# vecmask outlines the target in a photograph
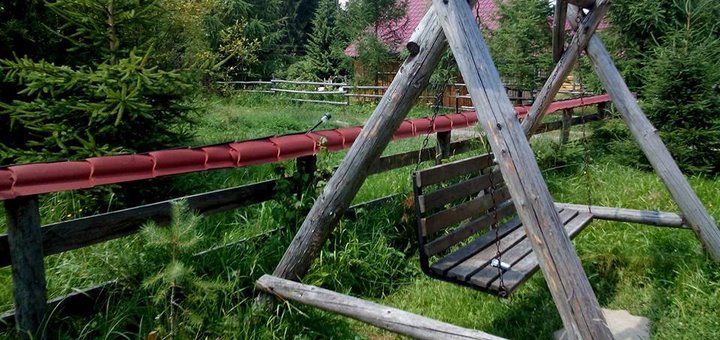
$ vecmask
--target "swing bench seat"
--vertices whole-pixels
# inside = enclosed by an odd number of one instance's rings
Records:
[[[494,164],[492,155],[483,155],[432,167],[413,173],[413,186],[418,225],[418,236],[421,266],[424,273],[434,278],[505,297],[509,296],[538,269],[537,259],[533,252],[501,174]],[[569,237],[577,235],[593,219],[591,214],[570,209],[557,209]],[[502,273],[502,287],[498,267],[492,265],[499,248],[501,263],[510,266]],[[491,229],[495,224],[498,229]]]

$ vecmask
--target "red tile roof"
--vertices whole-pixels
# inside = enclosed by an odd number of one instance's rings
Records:
[[[407,0],[406,15],[391,22],[381,23],[378,28],[378,34],[385,43],[391,47],[392,52],[399,53],[407,42],[425,14],[431,6],[432,0]],[[494,0],[479,0],[473,10],[473,11],[484,27],[492,30],[496,29],[498,25],[498,21],[496,16],[497,10]],[[351,57],[357,57],[356,43],[353,43],[345,49],[345,54]]]

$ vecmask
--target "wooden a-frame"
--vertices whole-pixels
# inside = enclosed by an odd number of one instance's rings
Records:
[[[433,5],[419,25],[408,44],[409,55],[343,161],[320,195],[273,273],[276,277],[297,280],[303,277],[318,254],[322,245],[349,205],[366,178],[369,165],[379,157],[413,104],[427,85],[430,77],[448,43],[453,51],[471,96],[481,126],[486,133],[530,241],[568,334],[569,338],[612,338],[572,243],[564,231],[527,139],[531,134],[582,51],[586,49],[606,89],[643,150],[680,207],[687,222],[696,231],[713,260],[720,261],[720,231],[691,188],[653,128],[636,103],[600,40],[594,33],[609,5],[608,0],[570,0],[569,21],[575,26],[579,14],[582,19],[571,42],[566,49],[523,123],[519,123],[470,9],[476,1],[454,0],[433,0]],[[593,8],[584,17],[573,3]]]

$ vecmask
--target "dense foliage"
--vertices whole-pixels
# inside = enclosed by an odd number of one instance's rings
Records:
[[[486,32],[490,37],[488,41],[495,64],[504,80],[508,84],[521,89],[531,90],[539,88],[544,82],[544,77],[552,70],[552,44],[551,29],[548,19],[551,14],[551,9],[546,2],[533,0],[511,0],[507,1],[496,1],[499,9],[499,27],[495,30]]]
[[[720,114],[717,108],[720,103],[720,36],[720,28],[717,24],[717,18],[720,13],[720,2],[708,0],[686,0],[636,1],[620,0],[613,3],[610,17],[612,26],[608,34],[611,47],[615,49],[619,64],[631,88],[636,90],[646,113],[657,128],[671,152],[683,169],[695,173],[717,173],[720,169]],[[630,145],[623,149],[631,150]]]

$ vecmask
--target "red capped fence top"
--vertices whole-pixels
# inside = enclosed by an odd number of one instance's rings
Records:
[[[16,197],[71,190],[90,188],[95,186],[148,179],[156,177],[209,170],[270,163],[307,156],[315,155],[323,148],[333,151],[349,148],[361,132],[361,126],[298,134],[286,135],[262,139],[193,148],[155,151],[143,154],[121,155],[91,158],[80,161],[74,161],[17,165],[0,168],[0,200],[12,199]],[[478,122],[475,112],[463,112],[461,113],[437,116],[434,122],[429,118],[420,118],[405,120],[394,134],[393,139],[409,138],[430,133],[449,131],[453,129],[468,127]],[[611,101],[608,95],[594,96],[555,102],[550,105],[548,112],[596,104]],[[515,107],[516,113],[521,117],[527,114],[528,107]]]

